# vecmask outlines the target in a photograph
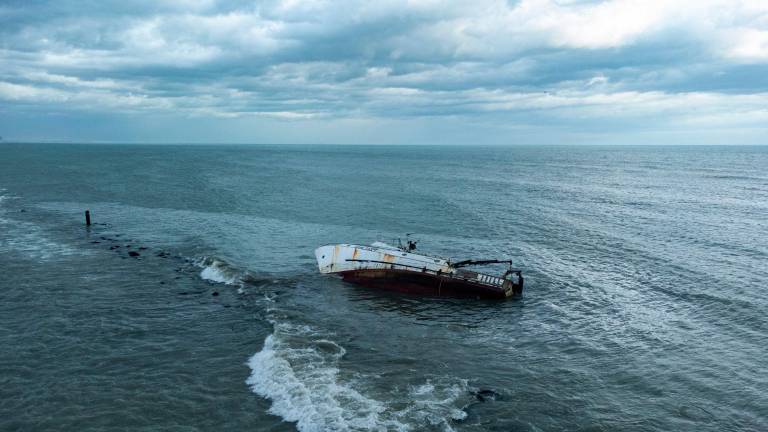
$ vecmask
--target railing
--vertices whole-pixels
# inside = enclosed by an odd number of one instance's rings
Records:
[[[444,272],[437,270],[428,269],[425,267],[421,267],[376,260],[346,259],[347,262],[362,262],[388,265],[390,269],[395,269],[398,267],[417,270],[423,273],[429,273],[438,276],[443,276],[488,285],[492,285],[502,287],[505,280],[502,278],[481,273],[473,272],[475,276],[473,277],[465,274],[469,272]]]

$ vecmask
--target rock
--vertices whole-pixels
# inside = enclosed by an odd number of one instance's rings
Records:
[[[216,291],[215,290],[212,294],[212,296],[217,296],[220,294]]]
[[[477,391],[472,393],[480,402],[484,402],[488,400],[496,400],[500,395],[496,392],[492,390],[488,389],[481,389]]]
[[[140,253],[135,251],[130,251],[129,250],[128,255],[132,257],[136,257],[140,256]]]

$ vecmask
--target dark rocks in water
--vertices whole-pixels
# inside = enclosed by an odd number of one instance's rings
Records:
[[[481,389],[477,391],[472,391],[471,394],[477,398],[480,402],[484,402],[490,400],[494,401],[500,398],[500,395],[496,392],[492,390],[488,389]]]
[[[137,249],[142,250],[146,250],[149,248],[145,247],[140,247]]]
[[[128,255],[132,257],[136,257],[140,256],[140,253],[135,251],[130,251],[129,250]]]
[[[159,284],[164,285],[165,283],[165,281],[160,281]]]
[[[217,296],[220,294],[216,291],[215,290],[212,294],[212,296]]]

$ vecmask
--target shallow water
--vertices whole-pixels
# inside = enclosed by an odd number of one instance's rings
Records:
[[[0,368],[0,430],[201,429],[298,430],[626,430],[635,431],[768,430],[766,285],[768,277],[768,147],[464,147],[5,145],[0,146]],[[421,250],[456,258],[511,257],[526,273],[524,298],[502,302],[431,299],[368,291],[318,274],[312,250],[323,243],[386,241],[407,232],[416,232]],[[82,227],[82,210],[90,209],[98,226]]]

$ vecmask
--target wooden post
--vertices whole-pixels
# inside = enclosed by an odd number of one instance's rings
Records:
[[[91,222],[90,211],[88,210],[85,211],[85,216],[86,226],[91,226]]]

